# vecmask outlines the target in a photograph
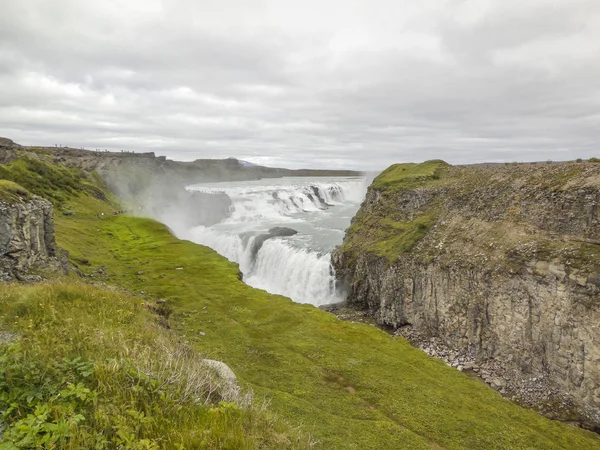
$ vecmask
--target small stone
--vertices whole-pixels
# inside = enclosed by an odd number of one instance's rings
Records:
[[[502,379],[498,378],[493,378],[491,381],[491,383],[492,387],[496,389],[500,389],[504,387],[505,386],[505,382]]]
[[[138,275],[143,275],[144,273],[145,272],[141,270],[136,273]]]
[[[198,336],[205,336],[206,333],[202,331],[201,330],[198,334],[200,335]]]
[[[183,270],[183,267],[176,267],[175,270]]]
[[[457,370],[462,372],[464,368],[462,365],[458,365]]]
[[[163,299],[159,299],[155,301],[157,302],[155,303],[160,304],[164,304],[167,302]]]

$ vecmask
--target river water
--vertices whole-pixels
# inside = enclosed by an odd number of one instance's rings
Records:
[[[364,198],[367,186],[366,179],[347,177],[325,178],[284,178],[237,182],[208,183],[189,186],[188,189],[210,193],[225,192],[232,200],[231,217],[213,226],[193,228],[185,234],[188,239],[212,248],[230,260],[238,263],[247,284],[277,294],[287,296],[298,302],[320,305],[343,300],[343,293],[336,289],[334,273],[330,263],[331,250],[342,242],[345,231]],[[295,236],[269,238],[256,253],[255,238],[274,227],[287,227],[298,231]]]

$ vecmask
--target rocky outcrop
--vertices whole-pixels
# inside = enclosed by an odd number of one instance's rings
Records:
[[[9,281],[15,279],[26,281],[37,279],[39,275],[32,275],[32,271],[45,270],[66,272],[66,253],[57,246],[55,240],[52,204],[46,200],[32,195],[17,201],[13,199],[9,201],[0,197],[0,281]]]
[[[7,138],[0,137],[0,164],[8,164],[18,158],[16,151],[21,147],[11,140]]]
[[[261,248],[266,240],[277,237],[287,237],[295,235],[298,233],[296,230],[286,227],[273,227],[266,233],[255,235],[251,245],[252,245],[251,250],[252,260],[255,261],[258,253]],[[244,244],[253,236],[253,233],[248,233],[242,237]]]
[[[506,390],[518,380],[541,380],[539,402],[557,405],[592,429],[600,425],[600,209],[600,165],[589,163],[448,167],[440,163],[419,165],[396,165],[384,172],[369,189],[366,199],[348,231],[343,245],[335,251],[332,259],[339,281],[346,287],[349,306],[369,311],[380,324],[397,328],[408,326],[422,337],[436,339],[455,354],[456,366],[468,363],[472,367],[492,367],[505,379],[500,381],[489,374],[487,381],[499,390]],[[547,411],[556,418],[558,411]]]

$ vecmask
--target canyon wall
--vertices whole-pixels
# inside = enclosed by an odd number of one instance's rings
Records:
[[[550,411],[550,415],[582,421],[585,426],[597,429],[600,422],[600,221],[598,204],[600,200],[600,164],[588,163],[517,164],[451,167],[439,160],[418,165],[404,164],[392,166],[375,179],[341,246],[334,252],[332,260],[340,283],[347,291],[347,303],[352,308],[369,311],[380,324],[396,328],[410,327],[422,336],[435,338],[477,365],[498,367],[506,380],[493,387],[513,386],[517,397],[524,380],[542,381],[542,396],[536,399],[547,404],[559,398],[561,412]]]

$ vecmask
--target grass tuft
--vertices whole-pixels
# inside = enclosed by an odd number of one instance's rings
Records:
[[[19,203],[31,199],[31,195],[28,191],[18,184],[8,180],[4,180],[0,179],[0,202],[3,202],[11,204]]]

